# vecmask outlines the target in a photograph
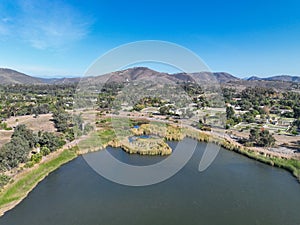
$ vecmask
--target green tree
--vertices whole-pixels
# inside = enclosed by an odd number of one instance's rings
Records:
[[[163,115],[169,115],[170,113],[170,106],[165,106],[167,105],[160,107],[159,110],[160,114]]]
[[[259,130],[257,129],[251,129],[250,132],[249,139],[252,143],[253,142],[257,143],[259,139]]]
[[[263,147],[270,147],[274,145],[275,143],[275,139],[272,135],[268,130],[263,130],[259,131],[259,129],[252,129],[250,130],[249,141],[252,142],[257,145]]]
[[[296,106],[293,108],[294,116],[294,118],[298,118],[296,119],[300,118],[300,107]]]
[[[234,109],[230,106],[227,106],[226,109],[226,115],[227,119],[231,119],[234,118],[235,113]]]
[[[58,132],[66,132],[68,129],[71,122],[71,116],[61,108],[58,108],[57,110],[53,112],[53,121]]]
[[[48,155],[48,153],[49,155],[51,151],[50,150],[48,147],[45,146],[41,148],[40,153],[44,156]]]
[[[65,143],[65,141],[60,137],[52,133],[48,132],[44,132],[41,136],[39,142],[41,146],[46,147],[52,152],[58,149],[64,145]]]
[[[37,144],[38,140],[38,139],[37,135],[34,134],[32,130],[27,129],[26,125],[22,124],[16,127],[12,136],[12,139],[16,137],[20,137],[25,140],[29,143],[29,147],[32,148]]]
[[[262,130],[260,133],[260,137],[258,142],[256,143],[260,146],[265,147],[270,147],[274,145],[275,144],[275,140],[273,136],[272,136],[268,130]]]
[[[40,162],[42,158],[42,154],[38,153],[34,154],[31,156],[31,161],[35,163],[39,163]]]

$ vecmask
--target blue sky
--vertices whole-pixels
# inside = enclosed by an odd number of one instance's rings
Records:
[[[267,1],[256,0],[248,1],[219,1],[215,0],[197,1],[188,0],[182,1],[163,1],[153,0],[139,1],[89,0],[85,1],[77,0],[1,0],[0,7],[0,67],[16,69],[29,75],[49,77],[60,76],[77,76],[83,74],[95,59],[111,49],[130,42],[144,40],[162,40],[176,43],[190,49],[202,58],[212,71],[225,71],[240,77],[246,77],[254,75],[265,76],[280,74],[300,75],[300,1]]]

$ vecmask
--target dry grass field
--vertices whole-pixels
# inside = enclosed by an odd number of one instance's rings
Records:
[[[1,146],[10,141],[11,136],[13,132],[14,131],[6,131],[0,130],[0,149],[1,147]]]
[[[34,130],[32,131],[37,132],[40,130],[50,132],[55,132],[56,130],[52,121],[51,122],[52,116],[52,114],[46,114],[42,115],[39,115],[36,119],[32,116],[26,116],[12,117],[6,121],[8,125],[8,127],[14,127],[21,124],[25,124],[28,128]],[[0,130],[0,147],[4,144],[8,142],[9,142],[11,136],[13,132],[14,131],[8,131]]]
[[[45,115],[40,115],[36,118],[35,118],[32,116],[28,116],[12,117],[9,119],[7,121],[8,126],[11,127],[17,126],[19,124],[25,124],[28,128],[33,130],[34,131],[38,131],[40,130],[50,132],[55,132],[55,128],[53,122],[51,121],[52,117],[52,114],[43,114]]]

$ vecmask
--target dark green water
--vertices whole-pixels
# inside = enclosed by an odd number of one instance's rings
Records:
[[[197,169],[205,146],[205,143],[199,143],[196,151],[189,163],[178,173],[169,180],[155,185],[144,187],[131,187],[115,184],[101,177],[88,166],[82,157],[78,158],[55,171],[37,186],[22,203],[4,215],[0,220],[0,225],[150,225],[257,225],[300,225],[300,184],[286,171],[268,166],[226,150],[221,150],[215,161],[206,171],[199,173]],[[123,161],[137,165],[147,165],[163,159],[159,157],[148,157],[128,154],[114,149],[108,149],[112,154]],[[99,152],[91,154],[102,154]]]

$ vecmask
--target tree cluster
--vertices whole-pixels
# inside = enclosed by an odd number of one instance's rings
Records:
[[[77,114],[72,115],[66,112],[62,107],[58,107],[53,113],[53,121],[57,131],[63,133],[68,141],[72,141],[77,137],[79,137],[90,132],[93,128],[94,127],[90,124],[84,124],[84,122],[81,114],[77,115]]]
[[[64,140],[60,137],[52,133],[44,132],[40,132],[37,134],[33,133],[31,130],[27,129],[25,125],[20,125],[16,127],[9,143],[5,144],[0,150],[0,168],[2,171],[11,169],[17,166],[21,163],[27,162],[29,154],[33,148],[40,146],[48,148],[51,152],[56,150],[65,144]]]
[[[275,140],[271,133],[267,130],[263,129],[262,130],[256,129],[251,129],[250,132],[249,138],[249,142],[257,146],[264,147],[269,147],[274,146],[275,142]]]

